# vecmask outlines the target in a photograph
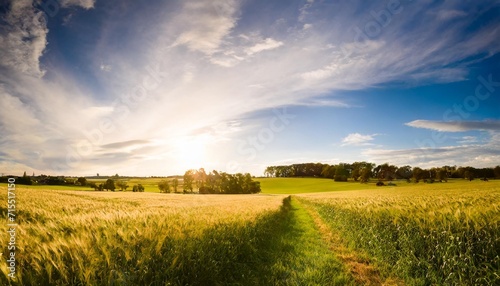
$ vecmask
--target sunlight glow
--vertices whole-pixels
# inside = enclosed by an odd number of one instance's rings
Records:
[[[194,169],[198,169],[206,165],[208,159],[207,156],[207,145],[209,140],[203,136],[197,137],[187,137],[180,140],[176,143],[174,151],[174,158],[176,158],[177,166],[180,166],[183,170]]]

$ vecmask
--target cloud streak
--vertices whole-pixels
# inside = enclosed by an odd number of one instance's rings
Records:
[[[373,138],[379,134],[363,135],[359,133],[352,133],[342,139],[342,146],[346,146],[350,145],[357,146],[363,146],[372,145],[374,144],[370,143],[372,141],[376,138]]]
[[[486,131],[500,131],[500,120],[469,121],[441,121],[419,120],[415,120],[404,124],[411,127],[426,129],[434,130],[442,132],[462,132],[475,130]]]

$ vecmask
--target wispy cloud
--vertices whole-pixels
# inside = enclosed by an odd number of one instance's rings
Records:
[[[148,140],[128,140],[130,141],[118,142],[106,144],[101,146],[101,148],[106,149],[121,149],[135,146],[139,146],[150,143]]]
[[[458,141],[456,141],[460,144],[469,144],[478,143],[478,138],[474,136],[464,136]]]
[[[368,149],[361,152],[369,160],[379,163],[390,162],[397,165],[408,165],[424,167],[433,167],[447,165],[486,167],[496,166],[500,160],[500,134],[492,134],[489,142],[482,144],[471,142],[456,146],[446,146],[434,148],[393,149]]]
[[[274,40],[275,39],[270,38],[266,38],[263,42],[258,43],[253,46],[246,49],[246,53],[250,55],[261,52],[267,50],[269,50],[277,48],[283,45],[283,42]]]
[[[65,8],[73,6],[81,7],[87,9],[89,9],[94,8],[95,0],[59,0],[59,2],[61,5],[61,6]]]
[[[434,130],[444,132],[462,132],[474,130],[489,131],[500,131],[500,120],[494,120],[472,121],[441,121],[419,120],[415,120],[404,124],[416,128],[421,128]]]
[[[180,45],[185,45],[194,51],[199,51],[206,54],[212,54],[219,48],[225,36],[229,34],[236,24],[237,19],[236,14],[239,2],[231,0],[217,0],[208,2],[200,1],[184,1],[184,6],[180,14],[175,21],[183,23],[182,27],[182,31],[175,41],[173,46]]]
[[[363,135],[359,133],[351,133],[342,140],[342,146],[346,146],[350,145],[357,146],[363,146],[372,145],[374,144],[370,143],[372,141],[376,138],[373,138],[379,134]]]

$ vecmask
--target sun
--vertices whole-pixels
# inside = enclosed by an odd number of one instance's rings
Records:
[[[185,170],[202,168],[207,161],[207,154],[206,150],[207,148],[207,144],[206,140],[202,137],[190,137],[181,140],[176,144],[175,153],[174,155],[176,159],[178,165]]]

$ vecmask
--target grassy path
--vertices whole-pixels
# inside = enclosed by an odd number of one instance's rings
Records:
[[[333,231],[323,220],[317,211],[308,203],[294,197],[297,206],[303,210],[305,210],[311,218],[323,240],[328,246],[333,255],[343,263],[344,267],[351,275],[357,285],[404,285],[404,283],[400,280],[392,278],[385,278],[381,276],[379,271],[375,265],[371,264],[369,260],[362,255],[346,247],[339,234]]]
[[[265,281],[264,285],[354,285],[354,281],[338,259],[333,255],[317,229],[313,219],[297,200],[288,198],[283,201],[283,208],[282,212],[287,215],[282,216],[280,222],[273,227],[273,232],[280,237],[270,238],[276,242],[267,245],[263,248],[268,248],[278,258],[265,268],[271,269],[271,279]]]

